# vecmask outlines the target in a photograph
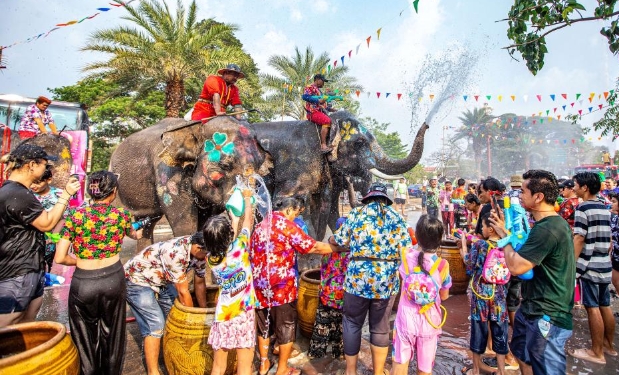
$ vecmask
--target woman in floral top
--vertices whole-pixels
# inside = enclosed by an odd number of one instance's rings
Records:
[[[346,221],[334,236],[334,242],[341,246],[350,248],[350,261],[347,268],[344,289],[343,324],[344,352],[347,364],[346,373],[357,373],[357,359],[361,342],[361,331],[366,317],[369,313],[370,340],[375,374],[383,374],[384,364],[388,353],[390,328],[389,319],[395,297],[400,287],[398,272],[401,251],[412,245],[406,222],[391,206],[392,202],[388,196],[386,186],[381,183],[373,183],[367,195],[362,200],[363,206],[351,210]]]
[[[92,174],[89,179],[87,191],[93,201],[91,206],[74,209],[67,218],[58,243],[55,258],[55,263],[76,266],[71,283],[68,302],[69,310],[69,322],[72,338],[78,348],[82,375],[98,374],[113,375],[121,373],[125,348],[126,334],[125,326],[126,308],[126,287],[124,271],[119,255],[125,234],[135,239],[141,238],[141,232],[136,232],[131,225],[131,215],[127,210],[110,205],[116,196],[118,180],[115,174],[107,171],[100,171]],[[71,244],[76,258],[68,254]]]
[[[43,96],[39,96],[34,104],[28,106],[21,120],[18,131],[21,139],[31,138],[40,133],[47,133],[46,126],[49,126],[53,134],[58,134],[54,121],[48,107],[51,103],[51,100]]]
[[[316,241],[307,235],[293,221],[300,213],[305,205],[304,199],[297,196],[284,198],[274,204],[274,211],[271,218],[264,219],[256,228],[250,243],[250,257],[253,270],[253,278],[257,301],[256,315],[258,331],[258,348],[260,355],[260,365],[259,374],[266,374],[271,367],[267,354],[270,343],[270,337],[274,330],[279,348],[279,361],[278,374],[300,375],[299,369],[289,368],[287,364],[296,336],[297,311],[296,306],[298,287],[297,283],[296,252],[303,254],[311,253],[324,254],[342,250],[330,244]]]

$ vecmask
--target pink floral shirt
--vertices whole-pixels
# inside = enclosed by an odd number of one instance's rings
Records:
[[[344,286],[346,271],[350,258],[350,252],[343,252],[341,253],[334,253],[322,256],[321,265],[321,287],[319,295],[320,301],[322,305],[342,310],[343,306]]]
[[[51,114],[48,109],[42,112],[39,109],[36,104],[32,104],[26,108],[24,115],[21,120],[20,124],[19,131],[29,131],[37,133],[41,132],[39,128],[35,121],[35,119],[39,118],[46,127],[49,124],[54,122]]]
[[[135,284],[151,288],[154,292],[159,293],[164,286],[169,283],[180,283],[186,281],[187,273],[190,268],[194,268],[197,276],[204,278],[206,270],[206,260],[198,260],[190,256],[191,242],[190,244],[191,236],[184,236],[157,243],[147,247],[127,262],[124,267],[125,271],[125,278]]]
[[[270,238],[271,246],[270,255],[267,260],[267,232],[269,221],[263,220],[253,233],[250,244],[250,257],[253,270],[254,285],[259,309],[282,305],[296,300],[298,288],[297,280],[298,274],[296,263],[296,252],[306,254],[312,249],[316,241],[303,232],[301,228],[278,212],[273,212]]]

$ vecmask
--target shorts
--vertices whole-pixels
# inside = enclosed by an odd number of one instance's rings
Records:
[[[580,284],[582,303],[584,307],[610,307],[610,295],[609,284],[602,284],[596,283],[580,278]]]
[[[292,302],[278,306],[271,307],[269,313],[269,309],[256,309],[257,330],[260,337],[269,337],[273,334],[275,334],[277,343],[281,345],[296,341],[297,304],[296,300]],[[267,313],[269,316],[268,326],[267,324]]]
[[[319,111],[316,112],[312,113],[309,113],[307,116],[308,120],[318,125],[323,126],[330,127],[331,125],[331,118],[325,114]]]
[[[493,351],[500,355],[506,355],[508,352],[508,331],[509,323],[507,322],[485,321],[475,320],[471,319],[470,324],[471,328],[470,347],[471,352],[482,355],[486,350],[489,332],[489,325],[491,335]]]
[[[396,204],[400,204],[402,205],[406,203],[406,199],[400,198],[396,198],[394,199],[395,203]]]
[[[434,206],[427,206],[427,212],[428,216],[433,218],[438,219],[438,215],[439,211],[438,207]]]
[[[619,250],[615,249],[614,248],[611,254],[611,261],[612,269],[619,272]]]
[[[255,310],[244,311],[244,312],[230,320],[222,322],[215,322],[212,324],[208,339],[208,343],[212,346],[213,350],[227,349],[254,348],[256,344]]]
[[[142,337],[151,336],[157,338],[162,338],[167,317],[177,295],[174,285],[170,284],[162,288],[157,298],[156,293],[150,287],[138,285],[126,280],[127,290],[127,301],[138,324]]]
[[[507,285],[507,291],[506,300],[507,308],[509,312],[513,312],[517,311],[520,305],[521,295],[521,284],[522,282],[520,278],[513,276]]]
[[[0,281],[0,314],[4,314],[17,313],[26,311],[30,303],[34,300],[42,296],[44,292],[45,276],[45,271],[33,272]]]
[[[390,343],[389,334],[391,330],[390,325],[390,315],[395,299],[395,295],[385,299],[369,299],[344,292],[343,319],[344,354],[350,356],[357,355],[360,350],[362,331],[366,317],[367,315],[370,334],[370,343],[375,346],[380,347],[388,347]]]
[[[394,327],[393,334],[393,342],[392,357],[395,362],[402,364],[412,361],[415,352],[417,355],[417,364],[418,370],[427,373],[431,373],[434,366],[435,357],[438,343],[438,335],[427,337],[422,337],[408,334],[408,332],[402,332]]]
[[[565,344],[572,334],[572,330],[567,330],[551,324],[549,332],[545,338],[541,334],[538,324],[541,317],[536,317],[526,318],[519,308],[515,315],[512,338],[510,344],[510,348],[514,356],[532,367],[533,373],[537,375],[556,374],[566,374],[566,365]]]

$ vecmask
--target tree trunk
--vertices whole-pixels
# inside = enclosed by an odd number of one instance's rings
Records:
[[[177,118],[182,117],[180,114],[181,109],[184,107],[185,101],[185,92],[184,83],[182,79],[177,78],[173,78],[166,83],[165,96],[165,108],[167,117],[173,117]]]

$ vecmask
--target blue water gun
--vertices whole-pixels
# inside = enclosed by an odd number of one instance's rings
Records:
[[[503,210],[505,222],[505,226],[509,234],[504,238],[497,242],[498,247],[504,247],[509,243],[515,251],[518,252],[529,236],[529,228],[525,210],[520,204],[511,204],[511,198],[505,197],[503,203]],[[533,271],[531,269],[525,273],[517,276],[523,280],[529,280],[533,278]]]
[[[312,99],[317,100],[323,99],[327,102],[330,102],[335,100],[340,101],[344,100],[343,99],[343,96],[339,95],[317,95],[315,96],[310,96]]]
[[[451,202],[451,203],[464,206],[465,204],[465,203],[464,199],[453,199],[452,197]]]

